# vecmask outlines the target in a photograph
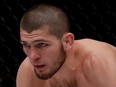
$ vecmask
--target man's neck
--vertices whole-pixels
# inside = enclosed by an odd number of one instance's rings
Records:
[[[67,75],[66,76],[71,74],[73,74],[71,73],[75,71],[77,66],[77,62],[74,54],[74,47],[71,47],[66,53],[66,59],[64,63],[59,70],[53,77],[58,77],[63,75],[63,76]]]
[[[75,47],[73,47],[69,49],[66,54],[67,54],[67,57],[64,63],[57,73],[50,79],[48,80],[51,86],[52,87],[77,87],[75,81],[76,83],[76,79],[75,74],[77,70],[77,58],[75,58],[74,51],[75,51]],[[75,86],[71,86],[72,82],[74,85]]]

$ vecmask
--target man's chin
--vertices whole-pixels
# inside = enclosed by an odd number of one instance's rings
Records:
[[[42,73],[42,72],[38,74],[36,71],[37,70],[34,70],[36,75],[38,79],[46,80],[52,77],[54,75],[48,74]]]

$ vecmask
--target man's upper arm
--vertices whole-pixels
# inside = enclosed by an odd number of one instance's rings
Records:
[[[86,58],[83,65],[83,69],[84,75],[87,81],[91,84],[97,87],[116,87],[116,81],[115,83],[116,79],[116,56],[115,54],[111,52],[112,53],[108,52],[105,52],[107,53],[95,54],[89,54]]]
[[[31,72],[31,67],[30,67],[28,62],[29,62],[27,58],[21,63],[21,64],[18,70],[16,80],[16,87],[32,87],[31,84],[32,86],[32,82],[31,79],[32,81]]]

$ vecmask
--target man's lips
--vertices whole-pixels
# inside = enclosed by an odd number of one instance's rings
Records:
[[[34,65],[35,68],[44,68],[45,67],[44,63],[43,65]]]

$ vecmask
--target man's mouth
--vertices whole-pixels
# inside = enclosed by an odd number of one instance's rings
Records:
[[[43,65],[34,65],[35,68],[40,69],[41,69],[45,67],[44,63]]]

